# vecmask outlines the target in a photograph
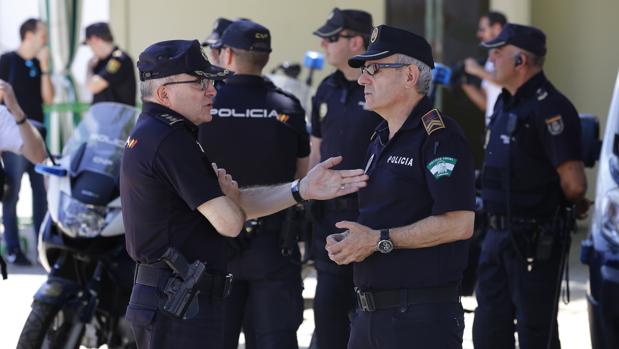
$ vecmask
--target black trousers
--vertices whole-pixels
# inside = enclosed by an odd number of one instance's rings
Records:
[[[462,307],[459,302],[443,303],[420,304],[403,307],[379,310],[372,312],[365,312],[358,310],[353,314],[351,333],[347,349],[404,349],[409,348],[432,349],[461,349],[462,345],[464,326],[464,316]]]
[[[184,320],[174,318],[156,308],[159,301],[159,292],[157,288],[136,284],[133,288],[130,302],[127,309],[126,318],[130,323],[136,339],[138,349],[176,349],[180,348],[187,349],[219,349],[223,348],[223,329],[224,313],[223,302],[212,302],[206,294],[198,296],[199,312],[195,318]]]
[[[557,314],[552,311],[557,302],[555,294],[560,261],[560,248],[554,248],[550,260],[543,262],[536,262],[530,272],[517,255],[507,230],[489,230],[483,242],[478,271],[479,279],[476,293],[478,305],[475,314],[473,329],[473,341],[476,349],[494,348],[511,349],[515,347],[514,331],[518,333],[519,349],[546,349],[549,334],[552,335],[551,348],[556,349],[560,348],[556,318]],[[550,325],[553,318],[556,319],[551,330]]]

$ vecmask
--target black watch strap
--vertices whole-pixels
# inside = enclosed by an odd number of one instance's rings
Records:
[[[291,183],[291,192],[294,199],[297,203],[301,203],[305,201],[304,200],[301,195],[300,192],[300,183],[301,179],[297,179]]]
[[[385,229],[381,229],[380,232],[380,240],[390,240],[389,234],[390,230],[387,228]]]

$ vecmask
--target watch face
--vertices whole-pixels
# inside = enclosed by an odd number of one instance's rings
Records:
[[[382,253],[388,253],[392,251],[393,249],[393,245],[392,241],[388,240],[380,240],[378,244],[378,250]]]

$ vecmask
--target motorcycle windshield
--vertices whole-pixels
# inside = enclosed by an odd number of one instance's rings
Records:
[[[133,107],[117,103],[103,102],[94,104],[83,116],[82,120],[73,134],[63,149],[63,157],[71,155],[77,163],[72,163],[71,170],[73,177],[84,171],[90,171],[109,176],[113,178],[118,178],[121,158],[125,143],[136,121],[139,110]],[[83,148],[83,152],[78,155],[73,153]]]

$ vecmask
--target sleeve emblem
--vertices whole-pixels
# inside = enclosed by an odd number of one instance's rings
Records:
[[[433,160],[426,165],[426,167],[436,179],[443,177],[449,177],[452,173],[454,169],[457,162],[457,158],[447,157],[440,157]]]
[[[555,115],[555,116],[548,118],[545,122],[549,133],[554,136],[560,135],[563,132],[564,128],[564,124],[561,115]]]

